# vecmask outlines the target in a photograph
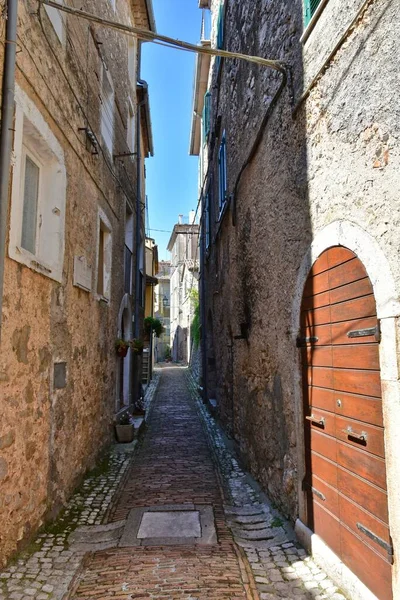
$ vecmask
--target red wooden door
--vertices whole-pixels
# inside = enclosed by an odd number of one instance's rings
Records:
[[[301,333],[299,344],[302,348],[305,441],[306,449],[306,477],[303,485],[307,495],[307,512],[308,526],[315,531],[380,600],[392,600],[391,582],[392,547],[389,533],[379,357],[379,328],[372,285],[362,264],[354,253],[343,247],[332,247],[318,258],[311,271],[304,290],[301,315]]]

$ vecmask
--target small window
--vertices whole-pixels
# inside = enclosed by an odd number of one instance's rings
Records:
[[[65,25],[64,21],[65,17],[60,10],[50,6],[44,5],[45,10],[57,36],[62,44],[64,44],[66,38],[65,31]],[[58,2],[61,4],[63,2]]]
[[[98,242],[97,265],[97,293],[100,298],[108,300],[110,299],[111,287],[111,269],[112,247],[112,243],[111,228],[109,223],[105,216],[101,215],[98,222]]]
[[[211,117],[211,96],[210,92],[206,92],[204,99],[204,103],[202,119],[203,125],[203,142],[205,143],[208,137],[210,131]]]
[[[321,2],[321,0],[305,0],[305,26],[307,26],[311,20]]]
[[[226,140],[225,131],[224,131],[221,142],[218,155],[218,161],[219,183],[219,213],[221,217],[221,215],[226,203],[227,197],[227,177],[226,154]]]
[[[101,132],[103,140],[111,156],[113,152],[114,130],[114,89],[109,71],[108,71],[103,64],[102,75],[102,96],[101,119]]]

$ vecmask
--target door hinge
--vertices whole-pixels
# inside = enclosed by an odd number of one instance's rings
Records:
[[[381,336],[380,325],[379,320],[376,326],[377,327],[361,329],[349,331],[346,336],[350,338],[354,338],[367,337],[374,336],[375,340],[378,344],[381,340]]]
[[[390,564],[393,564],[393,556],[394,554],[392,541],[390,536],[390,543],[385,541],[360,523],[357,523],[357,528],[369,538],[376,543],[382,547],[387,553]]]
[[[296,342],[296,346],[299,348],[304,347],[309,343],[314,343],[318,342],[319,338],[315,336],[311,336],[309,337],[297,337]]]

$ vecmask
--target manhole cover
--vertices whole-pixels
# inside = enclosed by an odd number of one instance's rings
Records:
[[[187,511],[182,512],[178,511],[174,512],[144,512],[138,532],[137,537],[141,539],[146,538],[193,538],[201,538],[201,533],[200,516],[198,511],[191,512]]]
[[[217,537],[215,528],[213,510],[211,506],[202,506],[192,504],[188,505],[171,505],[135,508],[130,511],[119,545],[121,547],[144,546],[180,545],[207,545],[217,543]]]

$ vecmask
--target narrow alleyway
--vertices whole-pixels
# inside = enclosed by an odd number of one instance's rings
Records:
[[[87,519],[68,523],[64,532],[45,537],[46,541],[33,556],[22,558],[0,575],[0,600],[40,600],[61,599],[80,600],[181,599],[194,600],[251,599],[270,600],[280,598],[305,600],[344,599],[337,589],[298,545],[280,518],[260,497],[226,445],[219,429],[198,398],[186,369],[175,367],[163,368],[159,385],[152,403],[145,433],[127,467],[127,454],[115,463],[119,475],[111,476],[112,488],[119,477],[121,484],[113,499],[102,504],[103,512],[90,516],[89,507],[98,497],[93,485],[88,487]]]

